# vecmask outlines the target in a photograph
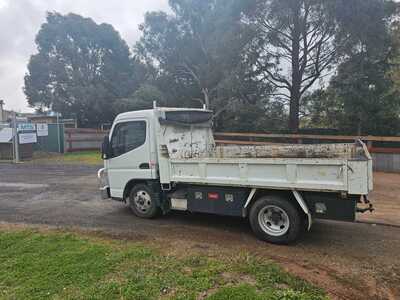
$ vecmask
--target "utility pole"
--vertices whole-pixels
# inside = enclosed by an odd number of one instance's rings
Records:
[[[16,112],[13,112],[13,121],[12,119],[13,127],[13,143],[14,157],[14,161],[15,163],[19,163],[20,162],[19,151],[18,131],[17,128],[17,119]]]
[[[4,104],[4,100],[0,99],[0,123],[4,122],[5,121],[4,118],[3,108]]]

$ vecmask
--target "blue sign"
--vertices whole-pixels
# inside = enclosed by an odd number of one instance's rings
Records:
[[[35,124],[29,123],[18,123],[17,126],[17,130],[18,132],[31,131],[36,131],[36,127]]]

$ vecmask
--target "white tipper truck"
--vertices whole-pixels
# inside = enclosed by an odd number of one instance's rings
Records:
[[[142,218],[153,218],[162,213],[166,214],[171,210],[187,211],[248,218],[252,229],[258,238],[272,243],[285,244],[295,241],[304,232],[310,229],[314,219],[326,219],[355,222],[357,212],[373,211],[367,197],[373,186],[372,160],[366,146],[360,140],[352,144],[332,144],[304,145],[290,144],[246,146],[242,145],[217,146],[214,140],[212,129],[212,112],[204,109],[160,108],[129,112],[118,115],[113,123],[109,136],[105,137],[102,148],[104,167],[98,173],[103,198],[118,200],[126,203],[135,215]]]

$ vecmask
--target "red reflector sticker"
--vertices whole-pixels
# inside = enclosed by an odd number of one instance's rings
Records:
[[[219,199],[219,195],[220,194],[211,192],[209,193],[208,194],[208,199],[211,200],[217,200]]]

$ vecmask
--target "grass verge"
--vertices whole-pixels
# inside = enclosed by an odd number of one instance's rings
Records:
[[[103,160],[101,159],[101,155],[99,151],[81,151],[83,152],[79,152],[67,153],[63,155],[63,160],[66,162],[73,162],[87,164],[98,165],[103,164]]]
[[[70,164],[96,165],[103,165],[103,160],[101,159],[101,155],[99,151],[82,151],[80,152],[76,152],[61,154],[36,153],[33,162],[40,163],[49,163]]]
[[[205,255],[193,255],[189,253],[183,257],[169,254],[161,247],[150,246],[142,242],[134,242],[92,237],[74,233],[56,232],[40,232],[32,230],[0,230],[0,299],[163,299],[197,299],[230,300],[241,299],[327,299],[324,292],[302,280],[285,272],[272,262],[254,258],[248,252],[228,257],[209,257]]]

